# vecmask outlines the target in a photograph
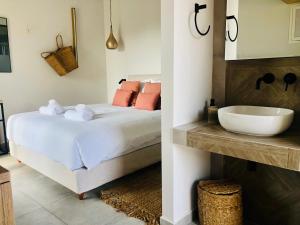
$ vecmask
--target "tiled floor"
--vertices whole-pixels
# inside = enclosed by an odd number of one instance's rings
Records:
[[[94,190],[88,193],[87,199],[80,201],[74,193],[62,186],[25,165],[17,162],[14,158],[7,156],[0,156],[0,165],[10,170],[11,174],[14,204],[14,209],[16,221],[16,225],[144,225],[144,223],[136,219],[127,217],[125,214],[119,212],[99,200],[99,194],[100,190]]]
[[[111,207],[105,204],[99,200],[99,190],[92,191],[88,193],[88,198],[82,201],[78,200],[77,196],[72,192],[62,186],[24,165],[16,162],[16,160],[7,156],[2,156],[0,159],[0,165],[10,170],[11,171],[13,195],[14,201],[14,208],[16,221],[16,225],[100,225],[143,225],[144,223],[136,219],[127,217],[125,214],[117,212]]]

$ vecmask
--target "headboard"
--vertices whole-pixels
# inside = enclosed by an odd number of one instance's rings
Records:
[[[150,75],[145,74],[147,75],[127,75],[127,77],[125,77],[125,79],[130,80],[136,80],[140,81],[152,79],[150,80],[157,80],[161,81],[161,75],[159,74],[154,75],[148,74]]]

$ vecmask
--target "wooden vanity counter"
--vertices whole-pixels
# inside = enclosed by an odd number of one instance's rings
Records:
[[[183,145],[194,148],[219,154],[256,162],[283,168],[296,171],[300,171],[300,130],[291,129],[284,133],[273,137],[258,137],[232,133],[224,130],[220,125],[209,124],[206,122],[197,122],[174,128],[173,136],[174,144]]]

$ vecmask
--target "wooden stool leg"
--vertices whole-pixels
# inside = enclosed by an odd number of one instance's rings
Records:
[[[80,200],[84,200],[85,194],[86,193],[80,193],[82,194],[78,194],[79,201]]]

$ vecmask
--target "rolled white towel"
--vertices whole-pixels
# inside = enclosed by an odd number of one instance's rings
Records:
[[[42,114],[52,116],[57,115],[56,110],[55,112],[55,108],[46,106],[43,106],[39,108],[39,112]]]
[[[75,108],[76,111],[80,112],[84,111],[89,112],[94,114],[94,111],[84,104],[78,104]]]
[[[59,103],[54,99],[50,99],[48,102],[49,105],[55,105]]]
[[[48,106],[50,108],[54,108],[57,114],[61,114],[65,112],[65,110],[56,100],[52,99],[50,101],[49,99]]]
[[[86,117],[89,118],[93,118],[95,114],[95,112],[89,107],[84,104],[79,104],[75,107],[75,111],[76,111],[82,114]]]
[[[93,112],[85,111],[84,111],[69,110],[64,113],[64,117],[69,120],[78,121],[88,121],[93,119],[94,115],[94,113]]]
[[[47,106],[43,106],[39,108],[39,112],[42,114],[54,116],[55,115],[59,115],[65,112],[65,109],[55,100],[51,99],[51,101],[50,99]]]

